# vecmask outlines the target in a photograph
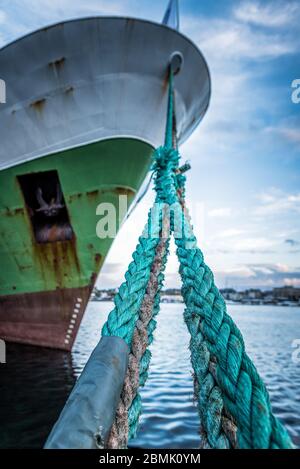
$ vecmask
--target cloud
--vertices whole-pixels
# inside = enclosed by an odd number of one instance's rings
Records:
[[[165,280],[164,285],[171,288],[174,287],[181,287],[182,284],[179,273],[177,272],[167,272],[165,275]]]
[[[121,263],[105,263],[103,267],[101,272],[104,274],[113,274],[120,273],[120,272],[123,267]]]
[[[261,61],[282,58],[288,54],[296,53],[299,48],[299,35],[290,33],[286,30],[277,32],[258,29],[252,25],[243,23],[232,15],[227,16],[208,18],[201,16],[182,16],[182,31],[190,37],[198,46],[206,58],[211,71],[213,92],[209,111],[201,125],[202,132],[195,132],[191,137],[185,147],[187,152],[194,160],[196,165],[200,147],[202,158],[213,160],[217,158],[219,162],[224,159],[233,161],[234,157],[241,157],[248,154],[251,147],[256,146],[257,153],[259,145],[266,155],[273,144],[273,136],[266,138],[259,144],[258,134],[263,135],[263,129],[272,122],[275,126],[279,116],[282,111],[283,101],[290,98],[285,96],[286,91],[280,93],[273,83],[273,75],[267,75],[276,73],[272,63],[257,67]],[[285,133],[284,143],[289,142]]]
[[[277,1],[266,4],[261,2],[250,1],[246,1],[239,4],[234,11],[234,16],[239,20],[244,22],[267,27],[281,27],[295,22],[300,11],[299,5],[295,2],[281,1]]]
[[[2,10],[0,10],[0,24],[3,24],[6,20],[6,15],[4,11]]]
[[[293,143],[299,144],[300,142],[300,129],[299,124],[295,126],[293,124],[291,125],[280,125],[280,124],[276,126],[269,126],[265,128],[264,127],[264,132],[274,134],[284,138],[286,140]]]
[[[244,233],[244,230],[237,229],[233,228],[229,228],[231,229],[224,230],[217,234],[216,237],[219,238],[229,238],[238,236]]]
[[[288,273],[293,272],[292,268],[286,264],[276,263],[277,264],[271,263],[261,263],[259,264],[247,264],[247,265],[253,272],[258,273],[266,274],[279,273],[287,274]]]
[[[284,278],[283,281],[284,285],[288,286],[299,287],[300,287],[300,278]]]
[[[269,191],[262,193],[259,197],[261,204],[255,208],[254,213],[259,216],[274,215],[281,213],[285,213],[290,212],[300,213],[300,193],[291,193],[289,194],[277,189],[273,189]]]
[[[300,242],[293,239],[286,239],[284,242],[289,245],[291,246],[295,246],[300,244]]]
[[[206,249],[206,253],[213,254],[224,254],[232,256],[234,254],[241,254],[262,255],[275,254],[277,251],[273,249],[256,248],[242,249],[237,249],[235,245],[234,244],[234,248],[231,242],[228,246],[228,248],[224,247],[208,248]]]
[[[240,266],[242,267],[238,267],[227,269],[223,271],[216,271],[216,274],[220,274],[224,275],[228,277],[239,278],[247,278],[247,279],[254,276],[255,274],[249,267],[245,266]]]
[[[278,131],[283,137],[292,142],[299,143],[300,143],[300,127],[296,128],[281,128],[277,129]]]
[[[102,15],[107,14],[111,15],[113,14],[117,14],[121,15],[125,11],[128,6],[128,2],[125,0],[111,0],[108,2],[104,0],[87,0],[83,2],[80,0],[73,0],[71,3],[70,0],[43,0],[37,3],[36,0],[15,0],[14,3],[16,9],[18,9],[24,15],[25,11],[35,13],[39,20],[44,19],[47,21],[51,19],[56,19],[63,14],[63,17],[93,14],[98,14]],[[43,8],[40,7],[42,2]]]
[[[279,119],[285,111],[283,100],[291,98],[275,85],[279,79],[284,80],[288,74],[289,54],[299,51],[299,37],[288,28],[280,29],[282,24],[290,18],[289,2],[274,2],[273,20],[269,13],[270,5],[263,1],[250,2],[260,7],[259,14],[251,17],[249,2],[231,2],[235,7],[226,17],[228,9],[219,10],[219,17],[183,16],[181,30],[194,41],[205,54],[212,73],[213,89],[211,107],[199,131],[195,132],[185,147],[186,154],[192,158],[193,172],[190,177],[195,181],[196,190],[189,186],[192,203],[200,192],[215,206],[208,214],[210,218],[208,226],[222,222],[220,237],[215,239],[210,227],[205,234],[212,243],[216,260],[214,268],[230,278],[245,284],[261,282],[271,285],[288,278],[297,279],[297,274],[274,271],[270,267],[249,267],[247,262],[268,260],[273,256],[253,259],[253,255],[268,255],[280,250],[290,259],[288,243],[284,249],[283,240],[300,236],[288,230],[280,240],[276,238],[275,218],[267,219],[267,215],[290,214],[293,219],[290,223],[296,223],[295,213],[299,213],[299,200],[297,194],[268,190],[259,199],[259,205],[252,213],[247,204],[247,198],[251,197],[251,190],[260,191],[277,180],[278,168],[273,157],[276,147],[274,140],[275,134],[281,137],[287,154],[292,143],[299,143],[299,132],[296,121],[284,121]],[[6,3],[6,18],[0,29],[6,42],[38,27],[64,19],[97,14],[142,16],[160,21],[159,3],[133,0],[85,0],[40,0],[16,0]],[[140,205],[120,231],[100,275],[98,285],[116,286],[121,283],[143,223],[147,208]],[[265,178],[262,182],[252,172],[265,159],[267,165]],[[179,276],[171,271],[167,276],[170,286],[179,282]],[[283,164],[281,176],[284,186],[288,187],[289,180]],[[239,215],[239,222],[232,224],[230,204],[234,207],[233,213]],[[231,265],[226,273],[223,269],[221,252],[226,254],[226,266]],[[258,131],[266,127],[273,133],[267,137]],[[269,62],[276,58],[284,59],[280,74],[278,62]],[[202,189],[199,183],[199,174],[211,174],[202,180]],[[236,262],[244,262],[245,266],[234,266]],[[268,141],[265,148],[261,137]],[[253,215],[258,215],[254,226]],[[237,189],[233,197],[232,186]],[[276,223],[280,223],[282,216],[277,218]],[[203,226],[199,223],[199,233]],[[272,157],[271,165],[267,159]],[[244,157],[245,165],[241,161]]]
[[[231,228],[226,230],[222,231],[215,236],[213,241],[215,246],[217,244],[215,240],[220,241],[221,245],[215,247],[221,251],[230,252],[251,253],[251,254],[260,252],[261,253],[270,253],[275,251],[269,250],[278,244],[278,240],[260,236],[240,236],[247,232],[244,230]]]
[[[240,253],[241,254],[245,254],[258,255],[256,254],[262,255],[275,254],[276,252],[276,250],[272,249],[266,249],[260,248],[262,249],[256,249],[250,248],[248,249],[236,249],[235,251]]]
[[[218,18],[209,20],[198,18],[186,18],[184,22],[186,29],[188,29],[207,57],[211,59],[217,59],[223,61],[229,59],[236,62],[242,59],[260,60],[271,59],[297,52],[297,41],[293,37],[286,33],[273,32],[258,30],[250,25],[243,23],[231,18],[227,19],[220,19]]]
[[[234,246],[234,247],[237,251],[250,252],[261,250],[264,250],[268,248],[272,247],[277,243],[273,240],[268,238],[262,237],[247,237],[237,241]]]
[[[115,288],[119,286],[124,280],[124,273],[126,270],[126,266],[121,263],[109,262],[105,262],[97,279],[96,286],[101,289],[106,288]]]
[[[210,217],[217,218],[230,217],[232,214],[232,209],[229,207],[222,207],[224,208],[219,208],[213,209],[208,212],[208,216]]]
[[[38,2],[35,0],[14,0],[14,2],[10,2],[5,5],[5,21],[2,28],[2,38],[4,38],[6,43],[15,39],[34,30],[54,23],[76,18],[98,15],[125,15],[128,11],[128,4],[129,0],[113,0],[109,1],[101,0],[88,0],[84,1],[80,0],[42,0]],[[1,23],[1,9],[0,14],[0,25]]]
[[[300,269],[294,269],[287,265],[283,264],[264,264],[248,264],[241,266],[216,272],[216,276],[221,286],[224,285],[231,286],[237,288],[271,288],[286,285],[300,286]]]

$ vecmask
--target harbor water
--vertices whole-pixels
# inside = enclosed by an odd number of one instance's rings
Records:
[[[111,302],[90,302],[71,354],[53,350],[11,344],[7,344],[6,364],[0,364],[0,448],[35,448],[42,447],[48,434],[99,337],[102,326],[112,306]],[[188,351],[189,336],[182,318],[183,304],[162,304],[155,335],[155,340],[151,347],[152,359],[148,382],[141,393],[143,402],[143,414],[138,435],[130,446],[148,448],[197,448],[199,444],[199,421],[193,395],[192,374]],[[248,353],[256,365],[269,390],[274,413],[287,427],[296,446],[300,447],[300,355],[293,346],[300,337],[300,309],[295,307],[230,305],[228,309],[243,333]]]

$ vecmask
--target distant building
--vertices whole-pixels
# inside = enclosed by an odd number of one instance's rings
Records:
[[[238,292],[235,290],[231,288],[225,288],[221,290],[220,291],[225,300],[236,301],[241,301],[243,296],[243,294],[242,292]]]
[[[275,298],[283,298],[292,301],[299,301],[300,297],[300,288],[296,288],[292,286],[283,286],[285,287],[281,287],[275,288],[273,290],[273,294]]]
[[[266,304],[273,304],[275,303],[274,296],[273,292],[271,291],[266,291],[264,292],[263,293],[263,303]]]
[[[227,302],[254,305],[267,304],[286,306],[300,306],[300,288],[296,288],[291,286],[284,286],[271,290],[263,291],[259,289],[255,288],[248,289],[244,291],[237,291],[232,288],[224,288],[219,291]],[[161,291],[161,299],[162,303],[182,303],[183,299],[179,288],[170,288]],[[95,286],[91,299],[95,301],[112,301],[117,291],[117,289],[112,288],[104,290],[99,290]]]
[[[220,289],[220,291],[224,297],[228,296],[229,294],[236,293],[236,292],[237,291],[232,288],[223,288],[225,289]]]
[[[164,295],[168,295],[168,296],[172,295],[181,296],[181,289],[175,288],[170,288],[163,290],[162,294]]]
[[[263,295],[262,291],[259,289],[249,289],[244,292],[245,297],[251,299],[261,299]]]

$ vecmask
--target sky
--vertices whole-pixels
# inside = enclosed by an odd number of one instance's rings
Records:
[[[220,287],[269,289],[281,285],[300,286],[300,105],[292,102],[292,81],[300,78],[300,0],[214,0],[180,0],[180,30],[195,42],[206,58],[212,76],[212,96],[209,109],[201,124],[180,150],[183,160],[189,160],[193,168],[187,175],[187,201],[192,213],[195,232],[207,263],[215,273],[216,283]],[[168,0],[0,0],[0,47],[14,39],[43,26],[62,20],[97,14],[139,17],[161,22]],[[116,287],[121,283],[146,219],[147,212],[155,194],[150,190],[121,229],[110,251],[98,280],[98,286],[103,288]],[[174,246],[172,246],[166,277],[166,287],[179,287],[180,283]]]

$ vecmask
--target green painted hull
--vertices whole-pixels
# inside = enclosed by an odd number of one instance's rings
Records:
[[[96,207],[102,202],[111,202],[119,211],[119,196],[123,194],[128,195],[128,207],[132,202],[134,197],[144,180],[150,165],[152,149],[150,145],[135,139],[118,138],[102,141],[51,155],[4,170],[0,174],[0,219],[0,337],[8,340],[71,350],[74,340],[91,291],[113,240],[112,238],[98,239],[96,232],[96,225],[100,217],[96,215]],[[70,240],[41,243],[36,241],[28,208],[25,201],[18,177],[28,174],[39,173],[57,170],[69,219],[74,235]],[[119,221],[117,216],[117,231]]]

